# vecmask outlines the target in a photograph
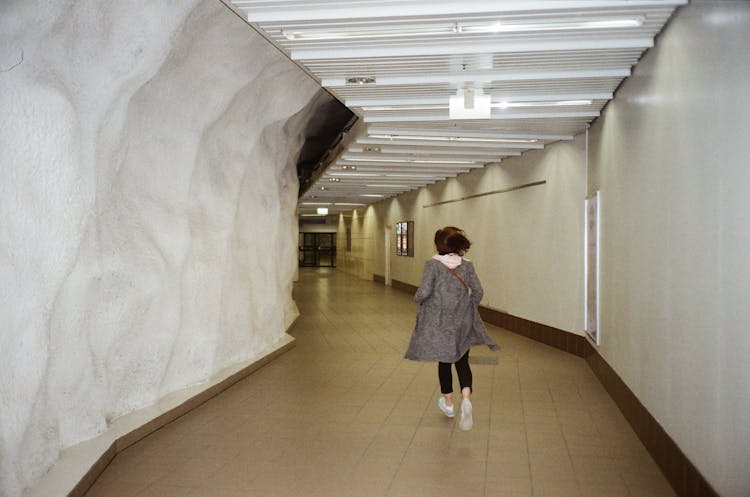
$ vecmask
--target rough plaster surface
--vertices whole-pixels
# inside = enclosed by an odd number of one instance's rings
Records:
[[[122,2],[93,0],[47,2],[19,0],[3,2],[0,35],[0,324],[0,497],[16,497],[54,465],[60,450],[103,433],[114,418],[151,404],[169,393],[203,381],[220,369],[251,357],[279,340],[297,311],[291,297],[297,238],[294,210],[297,191],[295,161],[318,86],[220,3],[208,0]]]

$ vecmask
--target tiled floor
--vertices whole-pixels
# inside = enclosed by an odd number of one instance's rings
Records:
[[[439,394],[435,364],[402,360],[416,311],[411,295],[332,270],[302,270],[294,294],[302,314],[292,331],[298,346],[217,397],[119,454],[86,495],[90,497],[240,497],[248,496],[393,497],[671,497],[674,493],[583,359],[490,326],[490,332],[504,349],[496,355],[485,348],[474,349],[474,428],[468,432],[457,430],[456,421],[446,418],[435,404]]]

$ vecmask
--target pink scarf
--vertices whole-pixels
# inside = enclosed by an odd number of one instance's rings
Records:
[[[462,262],[462,257],[454,253],[451,253],[443,255],[433,255],[432,258],[439,261],[450,269],[454,269],[459,266]]]

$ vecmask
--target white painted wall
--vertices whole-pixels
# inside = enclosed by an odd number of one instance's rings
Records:
[[[474,262],[485,289],[484,305],[521,317],[578,334],[583,334],[583,200],[586,188],[585,141],[582,134],[571,142],[558,142],[542,150],[505,160],[499,165],[490,166],[374,205],[365,215],[379,220],[374,223],[375,247],[383,246],[383,226],[405,221],[415,221],[415,257],[392,256],[392,278],[418,287],[424,263],[434,252],[434,231],[448,224],[464,228],[473,246],[466,256]],[[430,207],[425,205],[542,181],[548,182],[543,185]],[[376,251],[373,269],[376,274],[383,275],[383,251]]]
[[[750,496],[750,344],[750,148],[750,55],[750,3],[735,1],[695,1],[679,11],[619,91],[591,132],[590,189],[602,191],[602,354],[685,453],[723,497]]]
[[[60,450],[107,431],[110,421],[135,409],[151,405],[166,394],[200,382],[229,365],[247,361],[280,340],[297,311],[290,294],[296,263],[296,156],[308,115],[299,114],[320,88],[219,2],[209,0],[124,2],[93,0],[49,2],[17,0],[3,2],[0,29],[0,317],[0,496],[15,497],[40,478],[57,459]]]

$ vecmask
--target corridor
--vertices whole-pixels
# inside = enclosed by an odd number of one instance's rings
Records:
[[[296,340],[296,347],[210,401],[120,453],[88,492],[87,497],[241,497],[245,496],[488,497],[671,497],[674,493],[583,359],[492,326],[487,328],[503,349],[497,354],[481,347],[471,351],[475,386],[473,431],[463,432],[436,407],[439,393],[435,363],[415,363],[402,359],[414,321],[416,307],[410,294],[331,269],[301,269],[294,295],[301,314],[291,331]]]

